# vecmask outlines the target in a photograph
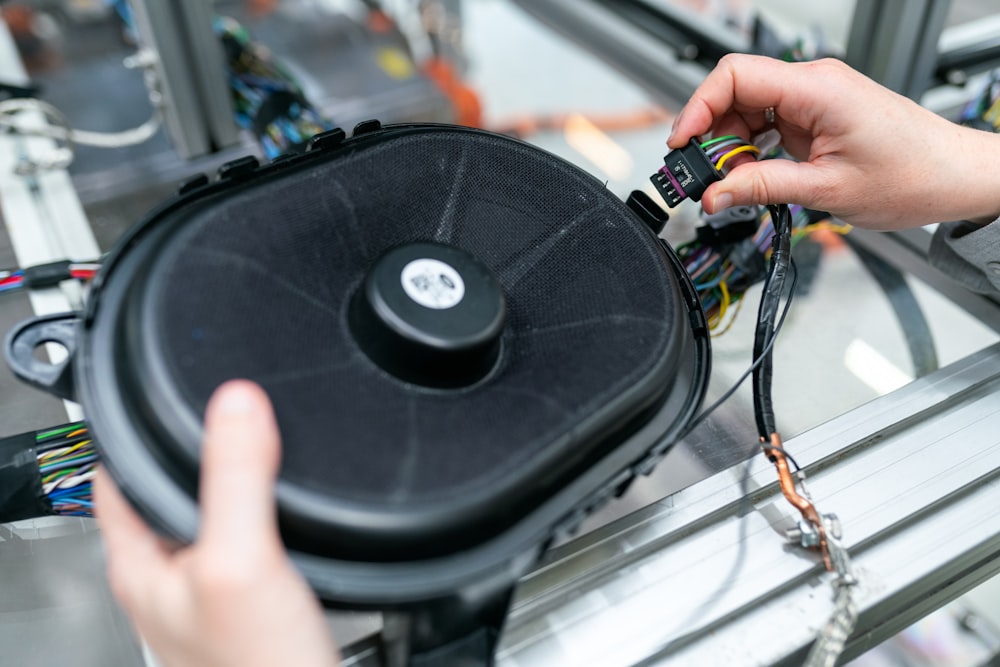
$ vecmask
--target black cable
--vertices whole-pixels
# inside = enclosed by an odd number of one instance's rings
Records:
[[[787,460],[791,462],[794,467],[794,472],[798,473],[801,469],[801,467],[788,451],[782,447],[778,447],[768,444],[761,444],[760,448],[766,452],[776,452],[782,454]]]
[[[798,278],[798,272],[794,261],[790,261],[789,265],[790,271],[790,280],[786,302],[769,342],[765,346],[760,355],[755,356],[754,362],[724,394],[689,424],[681,437],[686,436],[707,419],[710,415],[730,398],[739,388],[742,384],[760,365],[764,361],[765,355],[770,354],[774,343],[783,326],[791,304]]]
[[[791,236],[792,226],[791,215],[787,205],[769,206],[775,231],[772,243],[772,252],[769,271],[764,286],[759,308],[754,341],[754,357],[762,360],[753,374],[753,395],[755,419],[760,437],[766,442],[777,431],[771,393],[773,368],[771,347],[776,336],[775,324],[791,258]]]
[[[912,289],[901,272],[873,253],[869,251],[848,235],[844,238],[848,245],[855,253],[861,263],[884,292],[896,316],[905,339],[914,368],[915,377],[921,377],[938,369],[939,364],[935,345],[929,323]]]

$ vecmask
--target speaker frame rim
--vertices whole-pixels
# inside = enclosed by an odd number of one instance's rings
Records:
[[[607,496],[608,487],[624,483],[621,477],[627,470],[629,479],[653,457],[662,456],[700,406],[707,388],[710,363],[710,345],[703,313],[689,278],[669,247],[661,241],[656,244],[668,270],[677,278],[676,322],[692,322],[692,331],[678,327],[686,338],[683,349],[696,348],[689,359],[689,382],[682,386],[682,372],[642,426],[562,488],[508,528],[469,549],[434,558],[380,562],[359,562],[338,560],[292,550],[291,556],[318,594],[327,601],[354,608],[393,608],[445,597],[468,586],[494,580],[508,586],[532,564],[554,533],[569,529],[575,515],[593,498]],[[108,387],[118,388],[113,365],[99,361],[115,357],[113,330],[126,303],[121,294],[129,291],[129,281],[108,279],[144,258],[133,250],[156,233],[168,233],[158,222],[179,208],[208,201],[216,193],[232,191],[231,181],[205,184],[160,206],[117,245],[95,283],[78,335],[79,346],[74,361],[77,388],[98,442],[111,442],[123,435],[142,438],[123,401],[108,401]],[[197,530],[197,505],[176,487],[159,479],[150,484],[150,477],[141,477],[155,457],[145,462],[126,461],[121,454],[105,457],[105,464],[130,501],[151,524],[172,538],[190,542]],[[279,161],[263,168],[276,175],[297,164],[306,169],[319,152]],[[441,128],[479,133],[467,128],[422,124],[385,127],[383,133]],[[183,517],[169,524],[160,517],[166,514],[149,505],[183,507]],[[686,398],[681,412],[673,416],[677,395]],[[656,237],[632,211],[636,224]],[[364,136],[360,134],[346,143],[345,150]],[[666,430],[658,433],[649,432],[653,423]],[[142,485],[129,481],[143,478]]]

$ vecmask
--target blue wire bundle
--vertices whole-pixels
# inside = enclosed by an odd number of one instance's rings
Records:
[[[293,76],[266,48],[252,41],[249,32],[239,23],[230,17],[218,17],[215,21],[216,33],[222,41],[226,53],[230,87],[238,125],[253,134],[267,157],[273,159],[283,154],[303,149],[311,137],[336,126],[322,115],[308,100]]]
[[[36,434],[36,453],[42,484],[42,492],[50,505],[53,515],[93,517],[92,482],[98,463],[98,455],[86,425],[82,422],[77,422]]]

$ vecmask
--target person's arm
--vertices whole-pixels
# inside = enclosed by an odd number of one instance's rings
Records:
[[[995,220],[986,225],[965,221],[943,223],[935,230],[930,247],[929,257],[932,264],[973,291],[985,294],[1000,294],[1000,220]]]
[[[268,398],[258,386],[245,381],[234,381],[222,386],[210,400],[206,413],[200,489],[201,525],[194,545],[172,550],[144,523],[120,493],[105,471],[101,471],[95,483],[95,506],[105,545],[109,580],[114,594],[164,667],[240,667],[288,665],[299,667],[328,667],[339,664],[339,657],[317,599],[289,560],[278,531],[274,491],[280,457],[279,434]]]
[[[837,60],[826,60],[804,63],[788,63],[760,56],[732,55],[724,57],[689,100],[677,118],[668,144],[673,149],[684,145],[692,137],[710,134],[737,134],[748,139],[766,127],[766,110],[772,108],[784,148],[798,160],[744,161],[706,191],[702,202],[709,213],[731,205],[794,203],[830,213],[853,225],[877,229],[913,227],[946,220],[969,220],[984,224],[1000,216],[1000,136],[958,125],[885,88]]]

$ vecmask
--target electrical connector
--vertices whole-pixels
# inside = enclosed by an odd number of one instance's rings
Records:
[[[23,269],[23,288],[40,288],[57,286],[61,281],[72,279],[71,266],[70,260],[61,260],[33,266]]]
[[[688,145],[670,152],[664,158],[665,165],[649,178],[663,198],[671,209],[685,199],[700,201],[702,195],[709,185],[722,179],[723,175],[714,165],[696,139],[692,139]]]
[[[703,224],[696,228],[696,238],[701,243],[717,249],[739,242],[754,235],[760,223],[760,218],[756,207],[746,206],[735,206],[723,210],[717,213],[703,216]]]
[[[748,239],[746,239],[733,245],[727,257],[728,261],[742,273],[747,286],[763,281],[767,273],[767,263],[758,246]]]

